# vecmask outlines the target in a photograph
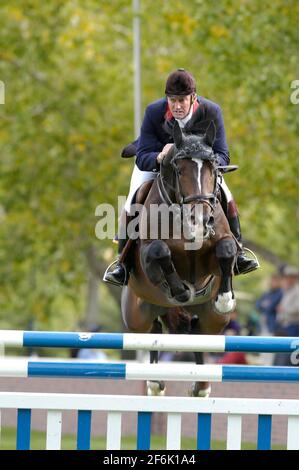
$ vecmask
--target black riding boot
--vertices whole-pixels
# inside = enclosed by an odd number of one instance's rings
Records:
[[[118,259],[108,267],[103,277],[103,281],[116,285],[121,286],[121,287],[128,284],[130,267],[129,256],[127,255],[124,260],[120,261],[121,256],[124,249],[128,240],[128,237],[124,238],[118,238]],[[121,215],[120,224],[125,224],[126,228],[129,221],[129,217],[127,213]],[[110,267],[114,265],[113,271],[109,271]],[[127,228],[126,233],[127,235]]]
[[[241,274],[245,274],[258,269],[259,265],[257,261],[247,257],[245,251],[242,250],[237,256],[236,262],[234,268],[234,274],[236,275]],[[242,239],[240,223],[238,215],[235,215],[227,217],[231,231],[235,237],[241,247],[242,247]]]

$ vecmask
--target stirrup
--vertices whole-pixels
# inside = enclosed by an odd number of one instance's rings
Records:
[[[258,259],[256,255],[253,251],[246,247],[243,247],[243,251],[248,252],[252,255],[254,261],[256,261],[257,265],[257,270],[260,266],[260,264]]]
[[[107,274],[111,272],[109,271],[113,271],[113,266],[119,263],[119,262],[118,258],[117,260],[114,260],[107,268],[103,276],[103,281],[110,284],[118,286],[125,286],[128,279],[128,271],[124,263],[122,265],[125,271],[125,280],[123,284],[119,282],[115,282],[111,280],[106,278]]]
[[[256,262],[257,266],[254,268],[248,269],[241,272],[238,269],[237,262],[235,262],[234,269],[236,271],[235,275],[244,274],[251,272],[260,268],[260,264],[256,255],[253,251],[246,247],[242,247],[242,251],[245,252],[247,252],[251,254],[253,258],[252,260]]]

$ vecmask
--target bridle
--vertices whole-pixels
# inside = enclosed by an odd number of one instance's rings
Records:
[[[181,206],[192,202],[196,202],[200,204],[207,204],[214,213],[217,202],[217,188],[218,168],[217,166],[218,160],[212,149],[207,152],[202,145],[193,143],[184,149],[180,149],[178,153],[173,156],[168,165],[173,168],[175,176],[175,188],[166,180],[163,169],[163,163],[162,166],[162,170],[158,179],[158,187],[161,195],[166,203],[169,205],[177,203]],[[212,193],[204,194],[196,194],[185,197],[182,194],[179,169],[177,163],[178,161],[184,159],[198,159],[204,161],[209,161],[212,165],[212,169],[214,177],[214,187]],[[179,201],[172,201],[169,195],[169,189],[179,195]]]

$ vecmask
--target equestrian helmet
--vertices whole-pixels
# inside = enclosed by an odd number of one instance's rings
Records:
[[[196,92],[196,83],[194,78],[192,74],[181,67],[170,74],[167,79],[166,84],[165,90],[165,94],[169,96],[173,95],[176,96],[184,96],[192,94]]]

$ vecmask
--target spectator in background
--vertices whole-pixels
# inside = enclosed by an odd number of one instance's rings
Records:
[[[223,334],[226,335],[240,335],[241,331],[241,326],[238,320],[237,319],[238,314],[236,310],[230,314],[230,320],[228,324],[225,327],[223,331]]]
[[[226,352],[223,356],[223,357],[218,360],[217,363],[222,364],[234,364],[255,365],[260,365],[262,362],[258,353],[251,353],[239,351],[234,351],[230,352]]]
[[[230,352],[225,352],[219,359],[218,357],[217,363],[222,364],[247,364],[255,365],[260,364],[260,358],[259,354],[242,352],[243,351],[232,351]],[[237,311],[232,312],[230,321],[223,331],[225,335],[236,336],[240,335],[241,330],[241,326],[237,319]]]
[[[282,298],[277,308],[277,323],[279,331],[286,336],[299,336],[299,271],[296,267],[290,266],[286,266],[283,271],[282,286],[283,293],[282,294]]]
[[[86,359],[103,361],[107,361],[107,356],[105,352],[99,349],[82,348],[81,350],[80,348],[76,357],[79,359]]]
[[[260,315],[254,310],[253,310],[247,315],[246,322],[246,323],[242,329],[242,334],[246,336],[255,336],[260,335],[261,331],[260,319]]]
[[[282,299],[283,291],[281,287],[281,274],[273,274],[270,280],[270,289],[265,292],[256,302],[256,308],[262,315],[262,329],[261,333],[264,335],[272,335],[275,333],[276,321],[277,307],[281,300]]]
[[[296,267],[290,266],[286,266],[283,271],[282,285],[283,293],[281,301],[277,308],[277,323],[276,334],[282,336],[299,336],[299,271]],[[288,353],[276,353],[274,361],[274,365],[285,366],[293,366],[299,364],[293,364],[291,360],[291,355]]]

